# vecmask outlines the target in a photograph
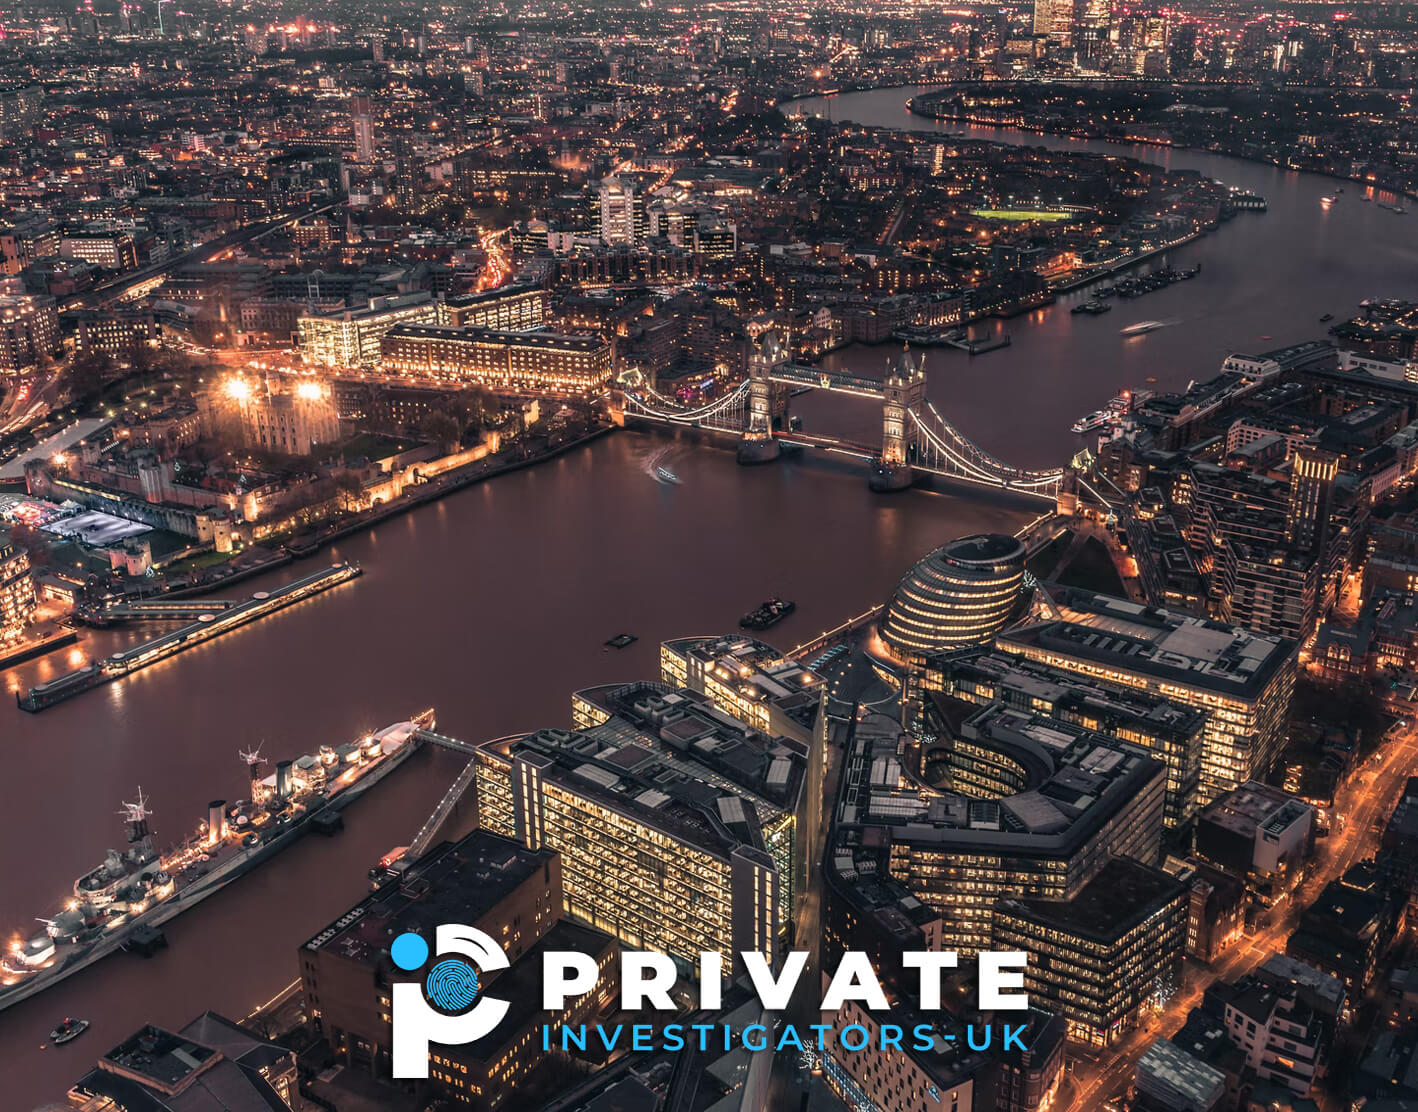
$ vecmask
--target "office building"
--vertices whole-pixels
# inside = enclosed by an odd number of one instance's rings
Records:
[[[521,331],[540,327],[545,323],[550,300],[548,291],[540,287],[511,285],[494,289],[454,296],[440,302],[437,323],[446,326],[482,328],[500,331]]]
[[[660,649],[661,678],[664,683],[706,694],[719,710],[767,734],[787,737],[809,745],[818,722],[823,685],[816,675],[795,662],[783,658],[776,649],[763,642],[740,634],[720,637],[684,638],[663,642]]]
[[[97,1065],[72,1086],[68,1094],[69,1106],[89,1112],[203,1112],[219,1107],[224,1112],[273,1112],[299,1105],[296,1053],[263,1038],[239,1024],[209,1011],[175,1032],[151,1025],[142,1027],[99,1058]]]
[[[387,332],[401,324],[432,324],[438,317],[438,306],[429,293],[420,291],[412,294],[371,298],[365,308],[343,309],[302,315],[297,321],[298,341],[303,361],[317,366],[367,368],[377,365],[380,360],[380,341]]]
[[[121,270],[135,268],[138,263],[137,248],[131,235],[123,231],[95,231],[91,232],[76,232],[65,234],[60,241],[59,255],[64,258],[79,259],[105,270]]]
[[[0,374],[13,374],[35,364],[57,352],[60,347],[58,318],[55,300],[46,296],[0,296]]]
[[[849,1026],[859,1026],[868,1032],[868,1041],[862,1051],[844,1051],[832,1040],[822,1052],[822,1074],[829,1087],[851,1109],[876,1109],[880,1112],[918,1112],[924,1108],[944,1112],[968,1112],[976,1106],[975,1099],[982,1057],[965,1049],[964,1031],[947,1031],[950,1020],[948,1013],[918,1013],[897,1005],[888,1016],[870,1011],[859,1001],[847,1001],[835,1016],[822,1018],[837,1025],[839,1031]],[[883,1019],[908,1031],[927,1023],[934,1029],[928,1050],[881,1047],[881,1026]]]
[[[602,181],[599,188],[599,212],[601,241],[608,245],[635,245],[643,240],[647,225],[644,197],[635,181],[627,177],[611,177]]]
[[[0,531],[0,646],[20,638],[33,616],[38,603],[28,553],[11,542],[7,533]]]
[[[1013,654],[983,650],[963,650],[926,659],[919,684],[923,690],[934,690],[980,706],[996,703],[1047,716],[1140,746],[1165,763],[1168,769],[1165,822],[1168,829],[1184,826],[1194,815],[1206,721],[1206,712],[1145,691],[1089,681],[1075,674]]]
[[[536,332],[527,333],[423,324],[399,326],[388,331],[381,342],[381,363],[384,373],[459,383],[477,383],[495,390],[578,393],[602,387],[610,378],[612,361],[610,346],[599,337]]]
[[[705,696],[656,684],[631,684],[584,690],[572,700],[576,731],[546,730],[483,743],[475,757],[480,825],[534,849],[549,848],[562,853],[566,913],[616,937],[627,947],[662,950],[686,972],[696,968],[702,950],[721,953],[726,975],[736,967],[738,953],[755,950],[775,966],[785,941],[794,884],[803,867],[796,820],[803,798],[805,754],[800,744],[754,732],[716,709]]]
[[[1071,46],[1074,23],[1074,0],[1034,0],[1032,26],[1034,37],[1046,39],[1051,46],[1066,47]]]
[[[77,321],[74,342],[75,351],[86,353],[96,352],[119,358],[131,358],[137,348],[149,346],[157,340],[159,332],[155,313],[143,310],[92,310],[69,314]]]
[[[926,701],[921,742],[904,734],[896,720],[874,715],[858,723],[841,774],[842,783],[827,860],[843,875],[890,876],[941,916],[937,947],[970,956],[989,948],[996,901],[1007,896],[1066,900],[1082,889],[1116,853],[1156,862],[1163,828],[1166,766],[1138,747],[1050,719],[998,705],[979,708],[932,692]]]
[[[43,118],[44,91],[39,85],[29,85],[0,90],[0,143],[13,144],[23,140]]]
[[[1303,443],[1296,447],[1291,457],[1291,482],[1287,521],[1287,539],[1295,548],[1309,552],[1318,551],[1323,545],[1329,521],[1331,497],[1338,472],[1339,457],[1333,452],[1310,443]]]
[[[1250,779],[1263,776],[1279,755],[1293,691],[1296,646],[1293,641],[1083,590],[1062,587],[1052,593],[1053,613],[997,636],[999,648],[1104,683],[1148,691],[1207,713],[1198,794],[1201,806]]]
[[[408,931],[420,935],[432,947],[438,925],[460,922],[495,938],[511,962],[506,970],[478,970],[489,993],[512,1004],[507,1017],[486,1037],[468,1044],[432,1047],[429,1084],[438,1096],[481,1111],[516,1105],[516,1091],[560,1052],[542,1050],[541,1025],[593,1022],[618,997],[617,947],[605,933],[562,921],[562,861],[552,849],[531,849],[485,831],[476,831],[460,841],[437,846],[307,941],[298,954],[306,1011],[344,1066],[387,1079],[391,1062],[391,984],[420,979],[426,971],[405,972],[393,965],[388,949],[392,939]],[[567,1002],[561,1014],[541,1010],[542,953],[562,949],[591,954],[601,971],[596,992]]]
[[[1023,582],[1025,554],[1024,545],[1016,538],[997,534],[984,534],[957,539],[929,554],[915,565],[900,582],[888,605],[880,631],[882,640],[895,656],[908,661],[956,648],[986,644],[1001,629],[1019,601]]]
[[[1032,1001],[1064,1017],[1069,1040],[1094,1047],[1109,1046],[1139,1026],[1148,1011],[1158,1006],[1180,987],[1186,929],[1188,894],[1186,887],[1164,871],[1124,857],[1113,857],[1086,885],[1068,899],[1006,898],[996,903],[993,925],[993,949],[1025,952],[1030,955],[1024,983]]]

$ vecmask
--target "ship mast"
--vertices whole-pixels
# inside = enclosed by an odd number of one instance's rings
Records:
[[[250,782],[250,799],[252,804],[258,803],[260,794],[261,782],[258,770],[263,761],[259,747],[248,751],[239,751],[240,758],[248,767]]]
[[[153,857],[152,835],[148,822],[151,813],[140,785],[136,802],[122,802],[122,808],[118,813],[123,816],[128,826],[128,841],[131,854],[144,859]]]

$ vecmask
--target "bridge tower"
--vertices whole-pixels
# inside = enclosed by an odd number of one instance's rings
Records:
[[[766,331],[751,351],[748,370],[749,388],[745,426],[737,451],[737,459],[740,464],[754,464],[768,462],[778,458],[782,447],[773,435],[773,373],[789,363],[789,352],[779,341],[776,331]]]
[[[919,414],[925,398],[926,384],[923,355],[913,358],[908,347],[883,383],[883,435],[881,456],[874,462],[869,482],[871,489],[878,491],[894,491],[909,488],[912,482],[911,447],[914,443],[912,414]]]

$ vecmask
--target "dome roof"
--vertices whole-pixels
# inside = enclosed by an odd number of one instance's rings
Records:
[[[1018,538],[1000,534],[980,534],[957,539],[925,556],[902,578],[888,605],[880,635],[893,652],[902,657],[916,657],[988,643],[1003,626],[1019,598],[1023,582],[1025,550]]]

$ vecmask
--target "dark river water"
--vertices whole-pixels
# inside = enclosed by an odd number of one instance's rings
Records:
[[[542,466],[472,488],[344,542],[327,556],[361,561],[364,578],[140,674],[33,716],[0,705],[4,800],[0,810],[0,941],[27,932],[122,835],[118,806],[143,786],[160,842],[194,829],[209,799],[241,797],[246,777],[237,750],[259,744],[272,761],[338,743],[432,705],[443,731],[474,740],[569,722],[569,694],[578,686],[655,676],[660,639],[733,629],[739,615],[770,594],[795,599],[798,611],[770,634],[785,649],[882,600],[911,561],[953,536],[986,529],[1015,530],[1042,507],[1000,504],[984,492],[871,494],[854,466],[799,458],[757,469],[738,468],[727,448],[624,432]],[[1126,385],[1173,387],[1214,374],[1227,351],[1253,351],[1322,335],[1321,313],[1347,314],[1364,296],[1418,296],[1418,223],[1362,203],[1354,185],[1327,214],[1317,200],[1337,183],[1204,154],[1140,147],[1127,153],[1210,174],[1269,197],[1269,213],[1242,216],[1176,256],[1205,262],[1202,278],[1125,304],[1100,319],[1069,316],[1070,301],[1004,324],[1014,345],[974,359],[949,349],[927,355],[931,399],[961,430],[1010,463],[1057,466],[1079,447],[1067,425]],[[60,1096],[93,1058],[144,1021],[177,1026],[209,1007],[239,1019],[296,978],[296,947],[363,895],[367,867],[390,847],[407,843],[464,762],[446,752],[423,752],[346,812],[347,829],[335,839],[309,838],[165,927],[172,946],[151,960],[116,956],[0,1015],[0,1109],[25,1109]],[[881,420],[870,404],[805,397],[793,401],[812,429],[872,436]],[[905,89],[834,97],[833,117],[880,125],[930,127],[904,114]],[[66,1048],[40,1050],[50,1027],[66,1014],[92,1019],[92,1031]],[[876,373],[894,352],[890,346],[839,351],[827,362]],[[7,688],[47,678],[69,664],[64,653],[0,676]],[[1140,318],[1169,320],[1170,327],[1127,341],[1117,329]],[[80,650],[105,655],[130,634],[87,633]],[[240,586],[246,594],[317,566],[310,562]],[[603,650],[601,643],[623,630],[640,638],[626,651]],[[1001,133],[1008,141],[1110,148]],[[655,464],[674,470],[679,485],[656,482]]]
[[[1268,198],[1268,213],[1242,213],[1213,233],[1167,255],[1176,266],[1204,264],[1200,277],[1133,300],[1113,299],[1114,310],[1101,316],[1071,315],[1068,308],[1091,295],[1083,289],[1027,316],[977,327],[976,333],[1007,331],[1013,346],[973,357],[950,348],[932,348],[926,356],[931,396],[942,413],[964,433],[1007,462],[1027,467],[1056,466],[1079,446],[1067,429],[1074,419],[1098,407],[1125,386],[1173,390],[1216,374],[1230,352],[1259,352],[1326,335],[1319,318],[1328,312],[1344,320],[1365,297],[1418,297],[1418,212],[1400,216],[1360,199],[1366,191],[1359,185],[1201,152],[1142,145],[1129,147],[933,121],[907,113],[905,103],[918,89],[898,88],[795,101],[784,109],[870,125],[939,132],[1058,149],[1121,154],[1173,168],[1193,170]],[[878,372],[888,356],[884,347],[857,347],[829,356],[827,364]],[[1164,321],[1168,327],[1128,339],[1118,330],[1143,320]],[[1397,203],[1395,195],[1370,191],[1375,200]],[[1324,195],[1338,196],[1337,203],[1325,210],[1319,200]]]

